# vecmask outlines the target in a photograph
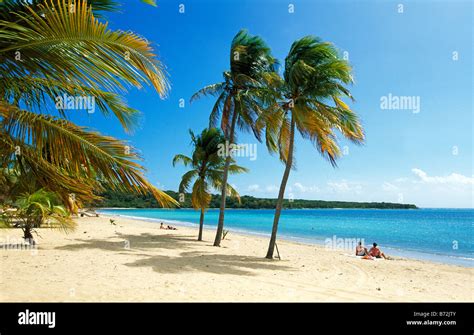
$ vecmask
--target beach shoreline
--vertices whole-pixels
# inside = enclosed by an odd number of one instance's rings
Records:
[[[402,258],[432,262],[438,264],[454,265],[469,268],[473,268],[474,264],[472,258],[458,257],[442,254],[438,254],[415,250],[401,249],[398,247],[388,246],[384,244],[383,248],[387,254],[397,258]],[[171,219],[130,215],[106,212],[101,210],[129,210],[135,208],[97,208],[96,211],[104,216],[116,216],[130,219],[156,223],[163,222],[167,224],[172,224],[185,227],[198,228],[198,223],[189,221],[183,221]],[[325,246],[328,237],[310,238],[306,238],[299,236],[292,236],[280,233],[277,239],[289,242],[298,243],[315,246]],[[233,227],[226,227],[225,229],[233,233],[270,239],[270,233],[247,229],[237,229]],[[215,230],[216,226],[203,224],[205,229]],[[342,250],[351,253],[355,248],[355,238],[354,240],[354,246]],[[193,209],[185,209],[191,211]]]
[[[111,224],[109,216],[77,218],[78,227],[74,232],[66,235],[60,231],[40,229],[37,250],[21,250],[1,247],[0,302],[77,301],[364,301],[474,301],[472,293],[473,268],[407,259],[365,261],[339,250],[328,250],[320,246],[280,240],[278,245],[283,260],[268,260],[263,257],[269,239],[231,232],[219,248],[212,246],[214,230],[205,229],[203,242],[196,241],[197,227],[178,226],[178,230],[163,230],[155,223],[115,216],[115,225]],[[21,240],[21,229],[0,229],[2,243]]]

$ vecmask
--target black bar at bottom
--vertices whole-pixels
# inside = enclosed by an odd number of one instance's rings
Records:
[[[141,334],[146,329],[151,330],[153,334],[166,333],[188,329],[192,331],[217,330],[222,333],[242,331],[255,333],[259,328],[266,333],[272,330],[292,329],[288,334],[311,333],[327,333],[332,331],[336,334],[377,332],[377,334],[391,333],[395,330],[402,330],[402,334],[473,334],[472,303],[357,303],[247,304],[227,304],[215,303],[211,304],[191,303],[181,304],[169,303],[165,304],[153,303],[1,303],[0,308],[0,335],[21,334],[61,334],[82,332],[94,334],[104,331],[108,334]]]

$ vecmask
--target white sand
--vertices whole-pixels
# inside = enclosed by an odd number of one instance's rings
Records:
[[[268,238],[239,235],[231,231],[220,249],[212,246],[214,231],[205,231],[203,242],[196,242],[197,229],[180,227],[177,231],[160,230],[158,224],[116,217],[116,226],[110,224],[107,217],[78,219],[78,227],[76,231],[67,235],[58,231],[42,229],[38,238],[39,248],[35,251],[6,248],[0,249],[0,301],[468,301],[473,302],[473,269],[405,259],[369,261],[348,256],[347,252],[328,250],[322,247],[279,241],[279,247],[283,260],[268,260],[263,258],[268,244]],[[0,244],[14,244],[21,239],[21,231],[17,229],[0,229]]]

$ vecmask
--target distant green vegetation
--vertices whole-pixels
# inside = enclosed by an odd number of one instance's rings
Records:
[[[412,204],[404,204],[380,202],[355,202],[333,201],[310,200],[296,199],[290,202],[289,200],[284,201],[283,206],[285,208],[299,209],[304,208],[359,208],[388,209],[416,209],[417,207]],[[107,191],[101,194],[103,199],[94,203],[94,207],[151,208],[157,208],[161,207],[152,195],[139,195]],[[250,196],[242,196],[240,205],[237,199],[228,197],[226,207],[230,208],[253,209],[274,209],[276,204],[277,199],[257,198]],[[184,202],[180,202],[181,208],[192,208],[190,193],[184,193]],[[210,208],[219,208],[220,202],[220,195],[213,194],[211,199]],[[179,202],[179,193],[172,191],[164,191],[169,195]]]

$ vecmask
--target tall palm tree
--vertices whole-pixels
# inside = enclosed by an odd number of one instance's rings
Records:
[[[169,87],[164,66],[156,58],[148,41],[130,32],[113,31],[95,17],[98,11],[113,9],[116,3],[106,0],[44,0],[22,1],[4,0],[0,6],[0,169],[11,168],[19,169],[22,173],[35,175],[40,185],[60,194],[66,204],[72,193],[78,203],[91,201],[102,187],[141,193],[152,193],[163,206],[177,204],[173,199],[153,186],[146,180],[142,166],[137,162],[140,158],[135,150],[127,143],[78,126],[66,119],[71,110],[54,108],[56,99],[65,96],[77,96],[93,97],[98,110],[107,116],[111,114],[115,115],[126,131],[132,131],[139,112],[127,106],[121,95],[130,86],[138,88],[151,84],[161,97],[166,97]]]
[[[255,125],[261,111],[262,101],[266,96],[259,91],[266,87],[261,84],[265,74],[276,71],[277,61],[271,54],[270,48],[266,44],[259,36],[252,36],[245,30],[240,30],[232,40],[230,52],[230,70],[223,73],[224,81],[219,83],[207,86],[195,93],[191,99],[192,101],[203,96],[210,95],[217,98],[209,118],[209,127],[215,127],[220,117],[220,127],[224,133],[229,148],[236,142],[235,126],[245,131],[252,131],[260,141],[260,134]],[[223,174],[221,199],[219,217],[214,246],[220,246],[224,225],[224,219],[228,181],[228,173],[232,158],[230,153],[226,159]]]
[[[203,228],[205,211],[209,206],[211,199],[211,189],[222,190],[223,184],[224,167],[226,166],[226,158],[221,154],[222,146],[225,146],[225,138],[217,128],[205,128],[198,137],[190,130],[193,148],[193,152],[191,157],[180,154],[176,155],[173,160],[173,167],[177,162],[181,162],[186,166],[190,166],[192,169],[185,173],[179,186],[179,191],[183,193],[187,192],[193,180],[192,193],[192,204],[194,208],[200,210],[200,216],[198,241],[202,241],[202,232]],[[228,167],[228,171],[233,174],[247,172],[247,169],[234,164],[234,159]],[[227,185],[226,190],[226,194],[240,199],[238,192],[230,185]]]
[[[364,135],[362,127],[357,116],[341,98],[346,97],[353,99],[349,90],[344,86],[353,82],[352,70],[348,62],[338,57],[338,53],[333,45],[312,36],[308,36],[294,42],[285,60],[285,66],[283,78],[273,86],[279,93],[279,97],[262,115],[257,124],[266,126],[267,140],[267,145],[271,150],[280,152],[280,158],[285,164],[285,169],[279,191],[269,246],[266,258],[272,259],[275,246],[278,227],[286,187],[290,172],[294,164],[293,154],[296,130],[300,133],[303,138],[311,141],[319,152],[335,167],[337,158],[341,155],[335,132],[340,132],[344,137],[357,144],[363,143]]]

